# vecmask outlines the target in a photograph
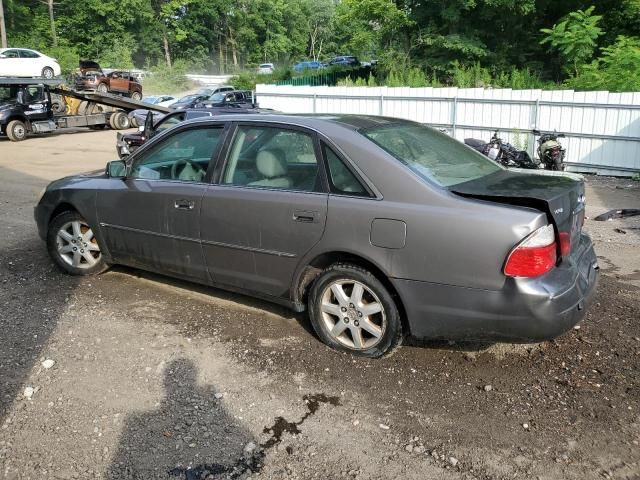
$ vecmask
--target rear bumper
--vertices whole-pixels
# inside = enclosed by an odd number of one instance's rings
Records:
[[[502,290],[482,290],[407,280],[391,279],[403,301],[412,336],[424,338],[441,338],[455,340],[482,340],[524,342],[536,342],[554,338],[570,329],[582,319],[596,289],[599,278],[599,268],[590,238],[582,233],[579,243],[569,259],[545,275],[534,279],[516,278],[506,278]]]

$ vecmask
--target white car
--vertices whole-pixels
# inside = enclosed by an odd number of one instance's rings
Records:
[[[270,74],[274,72],[275,68],[273,63],[263,63],[258,66],[258,70],[257,73],[260,74]]]
[[[47,56],[37,51],[29,49],[13,48],[2,48],[0,51],[0,77],[43,77],[49,79],[59,76],[61,73],[61,68],[56,59]]]

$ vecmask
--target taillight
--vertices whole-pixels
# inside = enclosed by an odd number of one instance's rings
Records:
[[[557,260],[555,236],[553,226],[549,225],[538,229],[527,237],[514,248],[510,253],[507,259],[504,269],[504,274],[513,277],[537,277],[547,272],[553,268]]]
[[[561,256],[566,256],[570,253],[571,249],[571,238],[570,233],[564,232],[560,232],[559,234],[560,252]]]

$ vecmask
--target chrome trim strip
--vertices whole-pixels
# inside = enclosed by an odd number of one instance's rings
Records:
[[[229,248],[233,249],[249,251],[256,253],[260,253],[264,254],[277,256],[281,257],[294,258],[298,255],[291,253],[283,252],[252,247],[230,244],[219,242],[204,240],[203,239],[202,244],[207,245],[217,246],[225,248]]]
[[[105,223],[100,223],[100,227],[106,227],[121,230],[128,231],[166,238],[194,242],[203,244],[252,252],[289,258],[295,258],[298,256],[293,253],[283,252],[246,246],[237,245],[205,240],[201,241],[193,238],[174,235],[155,232],[129,227],[121,226]]]

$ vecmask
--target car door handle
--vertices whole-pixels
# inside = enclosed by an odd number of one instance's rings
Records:
[[[174,206],[176,209],[189,210],[193,210],[196,202],[183,199],[181,199],[175,201]]]
[[[313,223],[317,221],[318,216],[318,212],[314,211],[294,210],[293,215],[293,219],[298,222],[307,223]]]

